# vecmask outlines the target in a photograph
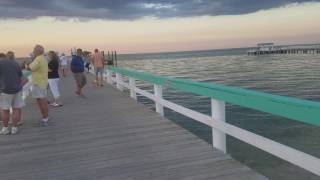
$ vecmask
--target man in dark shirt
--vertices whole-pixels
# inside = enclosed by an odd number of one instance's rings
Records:
[[[22,72],[19,65],[14,60],[10,60],[6,58],[0,58],[0,93],[1,91],[0,100],[1,116],[3,123],[3,127],[0,132],[0,133],[5,135],[10,134],[10,131],[8,127],[8,123],[10,118],[10,110],[12,107],[13,113],[13,125],[11,130],[11,134],[16,134],[18,131],[17,124],[21,118],[21,108],[25,105],[22,96],[22,91],[23,85],[27,83],[27,79],[23,77]]]
[[[77,49],[77,55],[72,57],[71,66],[71,71],[73,72],[75,80],[76,80],[77,88],[76,94],[81,97],[85,97],[82,91],[82,88],[86,85],[87,81],[85,76],[83,72],[84,72],[84,62],[82,56],[83,56],[82,49]]]

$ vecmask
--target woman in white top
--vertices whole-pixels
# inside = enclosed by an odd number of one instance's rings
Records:
[[[63,105],[60,98],[59,83],[59,58],[55,52],[54,51],[50,51],[48,55],[49,59],[48,68],[48,83],[51,91],[54,98],[54,102],[49,105],[56,107],[59,107]]]

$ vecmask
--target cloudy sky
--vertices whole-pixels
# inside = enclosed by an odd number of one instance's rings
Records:
[[[34,44],[39,43],[43,44],[49,49],[65,51],[73,47],[82,47],[86,49],[92,49],[96,47],[106,50],[117,50],[123,53],[153,52],[208,49],[254,46],[257,42],[273,42],[281,44],[310,43],[320,43],[320,0],[311,1],[307,0],[270,0],[266,1],[256,0],[103,0],[53,0],[49,1],[39,0],[0,0],[0,52],[11,50],[17,51],[18,56],[23,56],[30,52]]]

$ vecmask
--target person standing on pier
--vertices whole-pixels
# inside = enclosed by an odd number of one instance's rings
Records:
[[[33,55],[35,58],[32,63],[28,65],[28,69],[32,72],[32,97],[36,99],[39,109],[42,115],[42,119],[41,122],[45,125],[48,123],[49,119],[49,111],[47,99],[48,74],[48,62],[44,55],[44,47],[40,45],[36,45],[33,51]]]
[[[8,51],[6,55],[7,59],[17,62],[15,57],[15,53],[12,51]],[[23,123],[21,119],[21,117],[19,123],[18,121],[18,126],[21,126]],[[23,70],[23,68],[24,67],[20,66],[21,70]],[[10,120],[9,123],[12,123],[12,120]]]
[[[104,66],[103,57],[101,53],[100,53],[98,49],[95,49],[94,53],[91,58],[92,63],[94,66],[95,73],[96,77],[96,85],[97,87],[102,86],[103,86],[103,78]]]
[[[84,54],[83,58],[85,65],[86,70],[87,68],[87,73],[90,73],[90,68],[91,70],[90,63],[91,65],[90,60],[90,56],[85,54]]]
[[[54,102],[49,105],[56,107],[60,107],[63,106],[63,105],[60,98],[59,83],[60,78],[59,73],[59,58],[56,52],[52,51],[51,50],[48,54],[49,60],[48,66],[49,70],[48,75],[48,81],[51,92],[54,98]]]
[[[77,85],[77,89],[75,93],[79,96],[81,97],[85,97],[82,91],[83,87],[85,86],[87,82],[86,77],[84,73],[84,61],[82,55],[83,57],[82,49],[77,49],[77,55],[76,55],[72,57],[71,66],[71,70],[74,74],[74,77]]]
[[[1,118],[3,122],[3,126],[0,132],[0,134],[5,135],[10,134],[9,126],[10,114],[10,110],[12,107],[12,118],[13,122],[11,130],[11,134],[17,134],[18,132],[18,123],[21,118],[21,109],[25,104],[22,97],[22,92],[23,86],[27,83],[28,79],[23,77],[21,69],[19,65],[14,58],[8,57],[3,56],[5,55],[0,55],[0,93],[1,91],[0,98],[0,102]]]
[[[68,72],[68,59],[63,52],[60,57],[60,63],[63,76],[64,77],[66,77]]]

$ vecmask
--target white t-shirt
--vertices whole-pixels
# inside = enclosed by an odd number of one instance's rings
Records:
[[[68,65],[68,58],[66,56],[62,56],[60,57],[61,65],[65,65],[63,66]]]

